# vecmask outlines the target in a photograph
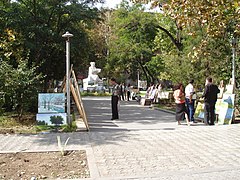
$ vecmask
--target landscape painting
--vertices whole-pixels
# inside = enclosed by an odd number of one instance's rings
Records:
[[[37,114],[36,118],[38,126],[39,125],[55,125],[59,126],[62,125],[67,124],[66,119],[66,113],[53,113],[51,114]]]
[[[65,94],[63,93],[39,93],[38,100],[38,113],[64,113],[65,111]]]

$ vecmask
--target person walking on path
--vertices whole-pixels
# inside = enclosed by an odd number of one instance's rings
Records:
[[[195,107],[194,107],[195,105],[196,95],[193,84],[195,82],[193,81],[195,80],[191,79],[185,89],[185,94],[186,100],[187,110],[189,117],[190,123],[194,123],[194,119]]]
[[[186,122],[187,120],[187,124],[189,127],[190,123],[189,125],[189,120],[186,107],[185,104],[185,95],[183,91],[183,86],[180,82],[175,88],[174,94],[173,95],[175,100],[176,106],[176,120],[178,123],[179,126],[181,124],[181,120],[183,120],[185,115]]]
[[[207,77],[206,80],[204,92],[202,97],[204,98],[204,121],[206,125],[214,125],[215,119],[215,106],[217,99],[217,95],[220,91],[217,86],[218,85],[213,84],[213,81],[211,77]]]
[[[118,119],[119,119],[118,110],[118,104],[120,92],[120,88],[118,84],[117,83],[115,78],[111,78],[110,83],[112,85],[113,85],[111,100],[112,112],[112,116],[111,120]]]
[[[130,88],[130,84],[128,84],[128,86],[126,88],[127,97],[127,101],[131,100],[130,99],[131,89]]]

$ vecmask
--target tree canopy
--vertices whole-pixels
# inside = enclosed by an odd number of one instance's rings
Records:
[[[41,0],[37,1],[33,0],[19,0],[17,1],[4,3],[3,9],[1,12],[1,31],[8,29],[16,31],[18,35],[22,37],[24,41],[23,46],[25,52],[29,52],[29,64],[35,64],[40,66],[40,71],[47,76],[46,81],[50,79],[63,79],[65,70],[65,44],[62,35],[67,31],[71,32],[74,36],[71,40],[71,63],[74,64],[75,68],[85,72],[85,66],[89,64],[89,59],[97,60],[98,58],[93,50],[89,52],[91,45],[91,38],[87,32],[88,29],[93,29],[96,21],[100,21],[99,14],[99,10],[95,8],[90,8],[89,2],[93,3],[94,1],[59,0],[55,1],[49,1]]]
[[[151,2],[153,7],[159,7],[161,11],[159,19],[159,29],[161,30],[155,40],[156,44],[156,48],[159,47],[159,55],[164,62],[166,70],[161,77],[169,78],[174,81],[186,81],[190,77],[195,78],[199,83],[204,81],[205,77],[210,75],[214,77],[217,81],[221,79],[229,80],[231,76],[231,68],[232,54],[231,50],[232,46],[231,39],[239,37],[240,28],[240,6],[239,2],[235,0],[231,1],[214,0],[214,1],[201,1],[196,0],[190,1],[181,1],[177,0],[161,1],[155,0],[151,1],[147,0],[131,0],[135,3],[147,3]],[[165,44],[167,42],[172,43],[177,48],[178,52],[174,50],[174,46]],[[181,74],[185,74],[184,78]],[[181,46],[177,46],[178,43]]]
[[[149,68],[146,63],[149,62],[155,53],[152,51],[154,39],[156,35],[157,31],[157,21],[154,14],[149,13],[145,13],[143,7],[138,5],[132,7],[126,2],[122,2],[121,7],[112,13],[112,17],[110,23],[111,31],[111,35],[109,41],[109,50],[110,52],[108,62],[106,65],[106,70],[115,75],[121,74],[123,79],[129,78],[136,79],[138,70],[141,70],[146,79],[150,81],[154,80],[156,77],[154,73]]]
[[[21,97],[26,96],[32,97],[41,91],[46,92],[49,80],[62,80],[65,74],[65,40],[61,37],[67,30],[75,36],[71,38],[71,61],[76,73],[86,78],[89,62],[93,61],[102,69],[101,76],[108,77],[115,76],[120,81],[125,82],[129,79],[136,80],[139,73],[141,80],[160,82],[165,80],[185,83],[192,77],[199,86],[204,86],[204,80],[207,76],[211,76],[217,81],[224,80],[228,82],[232,75],[232,39],[239,39],[240,31],[240,3],[236,0],[229,1],[223,0],[204,1],[200,0],[132,0],[133,6],[125,0],[114,10],[96,8],[92,5],[97,2],[104,2],[100,0],[54,0],[50,1],[40,0],[17,0],[13,1],[5,0],[0,2],[0,61],[1,65],[0,92],[5,94],[8,99],[8,109],[27,109],[27,102]],[[237,41],[235,46],[236,50],[236,79],[239,85],[239,50]],[[143,4],[151,2],[153,7],[159,7],[160,12],[154,13],[146,11]]]
[[[65,73],[65,41],[61,35],[68,31],[75,35],[71,40],[71,62],[76,70],[76,72],[81,72],[84,76],[87,72],[85,67],[88,66],[90,61],[104,60],[97,54],[97,48],[92,45],[97,43],[92,35],[88,32],[96,27],[96,23],[101,21],[100,12],[97,8],[92,7],[91,4],[99,1],[94,0],[54,0],[50,1],[40,0],[24,0],[8,1],[0,1],[0,12],[0,60],[1,66],[0,91],[3,92],[8,100],[6,104],[8,110],[20,108],[22,112],[23,106],[27,101],[36,103],[37,92],[46,92],[49,80],[63,80]],[[44,80],[43,87],[41,81]],[[31,98],[27,98],[28,94]],[[26,110],[30,108],[24,108]]]

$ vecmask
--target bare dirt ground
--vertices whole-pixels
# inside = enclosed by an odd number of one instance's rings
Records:
[[[68,151],[64,156],[59,152],[51,152],[29,153],[25,152],[6,154],[0,154],[0,180],[19,179],[25,180],[48,179],[67,179],[82,178],[86,178],[90,177],[90,174],[87,161],[86,152],[84,151]]]
[[[86,151],[81,150],[79,151],[66,151],[65,155],[63,156],[60,151],[54,152],[43,152],[31,153],[23,152],[4,154],[6,153],[0,153],[0,180],[15,180],[19,179],[24,180],[54,179],[67,179],[82,178],[86,178],[90,177],[90,174],[87,161]],[[9,116],[4,119],[2,118],[0,121],[0,134],[37,134],[37,133],[34,127],[35,123],[35,116],[31,115],[32,116],[27,115],[23,117],[23,123],[19,123],[16,117]]]

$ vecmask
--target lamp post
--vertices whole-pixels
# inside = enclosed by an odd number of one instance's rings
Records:
[[[67,31],[66,33],[61,36],[66,39],[66,85],[67,101],[67,121],[68,125],[71,125],[70,108],[70,86],[69,88],[70,82],[70,72],[69,74],[70,66],[70,37],[72,37],[74,36]]]
[[[137,69],[137,70],[137,83],[138,91],[139,93],[140,83],[139,80],[140,82],[139,69]]]
[[[233,89],[233,93],[236,93],[234,92],[235,86],[235,82],[236,84],[235,79],[235,61],[236,51],[236,47],[237,41],[235,37],[233,37],[232,42],[232,81]]]

